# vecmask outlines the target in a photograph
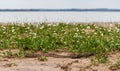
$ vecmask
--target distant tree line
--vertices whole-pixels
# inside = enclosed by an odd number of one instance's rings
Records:
[[[75,11],[79,12],[88,11],[104,11],[102,12],[107,11],[111,11],[120,12],[120,9],[110,9],[104,8],[100,8],[98,9],[0,9],[0,11],[52,11],[50,12],[55,11]]]

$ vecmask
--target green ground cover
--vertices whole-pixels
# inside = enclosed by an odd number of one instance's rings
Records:
[[[18,49],[23,51],[28,50],[35,52],[36,51],[48,52],[48,51],[60,49],[66,50],[70,52],[80,54],[85,53],[83,54],[90,55],[90,54],[100,57],[98,56],[106,57],[107,53],[116,51],[120,51],[120,26],[119,24],[115,24],[115,26],[113,27],[98,26],[94,24],[69,24],[61,23],[54,25],[56,24],[47,24],[43,23],[41,24],[36,25],[30,24],[10,24],[4,25],[6,24],[0,24],[0,48],[1,50],[6,49]]]

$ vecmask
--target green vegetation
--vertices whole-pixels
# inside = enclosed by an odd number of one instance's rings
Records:
[[[7,67],[13,67],[18,65],[14,63],[13,63],[8,63],[2,66]]]
[[[107,58],[107,54],[108,56],[109,52],[120,51],[120,25],[116,23],[114,27],[102,26],[98,26],[94,24],[66,24],[62,23],[56,24],[46,24],[44,23],[42,24],[35,25],[31,24],[8,24],[6,25],[0,24],[0,48],[1,50],[6,49],[10,49],[8,50],[14,49],[18,49],[21,51],[17,54],[18,58],[20,56],[25,56],[24,51],[29,51],[27,50],[34,52],[38,51],[47,52],[52,50],[63,49],[73,53],[78,54],[93,55],[101,59],[97,59],[103,62],[106,62]],[[11,56],[12,55],[13,55],[11,51],[10,51],[6,53]],[[105,58],[100,58],[103,57]]]
[[[39,56],[38,59],[40,61],[47,61],[47,57],[45,56]]]
[[[120,69],[120,60],[119,60],[117,61],[116,62],[116,63],[110,66],[109,69],[112,70],[116,70]]]

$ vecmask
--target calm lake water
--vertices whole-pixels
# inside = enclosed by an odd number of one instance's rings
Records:
[[[6,22],[4,23],[11,22],[18,22],[20,23],[23,22],[21,23],[26,22],[120,22],[120,12],[0,12],[0,22]]]

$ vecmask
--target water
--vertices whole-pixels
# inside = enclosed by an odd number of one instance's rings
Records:
[[[73,22],[120,22],[120,12],[0,12],[0,22],[8,23],[9,22],[16,22],[20,23],[23,22],[21,23],[26,22],[68,22],[66,23]]]

